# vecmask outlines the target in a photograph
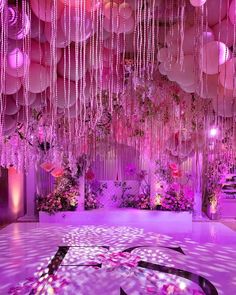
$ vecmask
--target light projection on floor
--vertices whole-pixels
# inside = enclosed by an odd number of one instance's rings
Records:
[[[121,294],[126,295],[162,294],[227,295],[232,293],[235,288],[235,282],[231,276],[236,274],[234,262],[236,257],[236,252],[233,247],[217,245],[212,243],[201,244],[188,238],[178,239],[168,236],[151,232],[145,232],[141,229],[127,226],[84,226],[80,227],[68,226],[27,224],[27,232],[20,224],[11,230],[5,228],[1,234],[3,238],[0,242],[0,252],[6,254],[1,257],[0,293],[13,295],[30,294],[69,294],[99,294],[110,295]]]

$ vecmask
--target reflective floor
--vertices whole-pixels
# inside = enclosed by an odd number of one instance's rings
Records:
[[[171,233],[164,223],[149,227],[142,219],[136,226],[127,224],[127,220],[122,224],[116,225],[110,224],[102,225],[98,222],[93,225],[68,225],[33,223],[16,223],[9,225],[0,231],[0,294],[111,294],[130,294],[134,295],[143,294],[192,294],[197,295],[204,294],[211,295],[218,294],[231,295],[236,294],[236,232],[218,222],[193,222],[191,232],[180,233],[178,224],[171,224]],[[122,212],[119,219],[122,220]],[[174,230],[176,226],[176,234]]]

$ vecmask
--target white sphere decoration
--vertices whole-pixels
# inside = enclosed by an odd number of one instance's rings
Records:
[[[191,5],[195,7],[199,7],[205,4],[206,2],[206,0],[190,0]]]

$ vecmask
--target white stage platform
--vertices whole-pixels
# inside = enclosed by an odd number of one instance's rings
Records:
[[[39,212],[39,221],[43,223],[53,223],[73,225],[99,225],[122,226],[128,225],[142,228],[150,230],[151,229],[161,231],[162,227],[165,227],[165,232],[172,233],[181,232],[179,233],[190,232],[192,229],[192,213],[186,212],[175,212],[152,210],[142,210],[130,208],[124,208],[120,209],[98,209],[87,211],[59,212],[54,215],[50,215],[45,212]],[[178,224],[178,227],[175,225]]]

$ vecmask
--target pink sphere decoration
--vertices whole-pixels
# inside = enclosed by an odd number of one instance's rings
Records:
[[[168,49],[164,47],[162,48],[158,51],[158,53],[157,57],[159,62],[165,62],[167,60],[168,56]]]
[[[224,65],[221,66],[220,71],[219,79],[222,86],[228,89],[233,90],[235,87],[236,89],[235,70],[236,62],[236,58],[231,58],[231,59],[227,61]]]
[[[42,65],[32,62],[29,68],[29,83],[26,83],[25,86],[29,92],[35,93],[39,93],[44,91],[50,84],[50,79],[49,70],[45,67]]]
[[[234,27],[229,20],[225,19],[219,24],[219,23],[214,26],[213,29],[214,34],[216,39],[217,40],[224,43],[229,47],[230,47],[233,45],[234,41]]]
[[[60,78],[58,78],[57,81],[57,90],[58,94],[57,99],[57,103],[58,107],[63,108],[68,108],[74,105],[78,97],[76,97],[76,85],[74,82],[67,80],[66,80],[64,84],[64,79]]]
[[[71,42],[67,36],[65,34],[62,28],[61,23],[59,20],[57,23],[56,38],[55,43],[57,48],[66,48]],[[45,27],[44,32],[46,38],[49,43],[50,43],[53,41],[52,32],[52,27],[51,23],[45,23]]]
[[[195,7],[199,7],[205,4],[206,2],[206,0],[190,0],[190,3]]]
[[[207,0],[205,6],[207,10],[207,17],[208,25],[211,27],[218,23],[219,21],[224,19],[227,13],[227,0]]]
[[[219,72],[219,66],[225,63],[230,57],[230,52],[228,48],[224,43],[217,41],[213,41],[208,43],[203,46],[203,52],[202,69],[204,73],[209,74],[215,74]]]
[[[219,78],[218,74],[213,75],[209,75],[203,74],[202,79],[196,86],[196,92],[200,97],[205,98],[213,98],[217,97],[219,88],[219,84],[218,80]]]
[[[92,28],[92,20],[91,16],[88,12],[84,11],[83,11],[81,16],[81,12],[76,14],[76,10],[72,7],[66,7],[65,10],[62,15],[61,20],[61,26],[62,30],[67,38],[74,42],[81,42],[85,41],[91,36],[93,31]]]
[[[5,115],[14,115],[19,111],[20,107],[16,105],[16,101],[11,97],[13,96],[7,96],[6,99],[6,104]]]
[[[109,2],[105,4],[103,12],[105,17],[110,20],[112,17],[112,19],[116,19],[119,13],[119,7],[117,3],[113,2]]]
[[[44,30],[45,23],[42,21],[32,12],[31,15],[31,23],[30,34],[31,38],[39,38],[42,33]]]
[[[57,63],[61,60],[62,54],[62,49],[60,48],[56,48],[56,54],[53,58],[54,58],[54,61],[51,61],[52,58],[52,57],[50,45],[49,43],[45,43],[43,46],[43,59],[42,61],[44,65],[49,66],[52,64],[50,63],[53,62]]]
[[[133,32],[134,31],[135,23],[134,17],[130,17],[129,19],[125,19],[121,17],[119,19],[119,25],[118,29],[116,33],[124,33],[129,34]]]
[[[29,106],[33,104],[35,102],[36,98],[36,94],[34,93],[28,92],[28,90],[26,93],[22,87],[17,93],[13,95],[13,97],[16,103],[17,101],[19,105],[24,106]]]
[[[123,2],[123,3],[119,5],[119,15],[124,19],[129,19],[131,16],[133,11],[132,8],[129,3]]]
[[[197,32],[196,27],[192,26],[193,27],[188,28],[184,34],[183,49],[184,53],[187,54],[193,54],[195,49],[196,40],[196,36]],[[202,36],[203,44],[205,44],[209,42],[214,41],[215,39],[213,32],[210,28],[208,28],[202,32]]]
[[[31,7],[34,13],[39,19],[44,21],[46,22],[50,22],[52,21],[52,17],[54,10],[53,3],[55,2],[52,0],[30,0]],[[59,19],[63,10],[63,5],[60,1],[56,1],[56,19]]]
[[[11,76],[6,73],[5,78],[5,82],[2,86],[2,90],[3,94],[10,95],[11,95],[17,92],[21,87],[21,82],[20,78],[15,77]]]
[[[81,59],[82,57],[79,51],[78,62],[79,64],[78,71],[76,71],[76,62],[75,49],[72,45],[71,47],[70,52],[70,63],[71,63],[70,68],[69,70],[68,63],[68,49],[66,49],[66,66],[65,68],[64,54],[62,57],[59,63],[58,62],[58,67],[57,69],[60,76],[64,77],[64,76],[68,79],[72,80],[73,81],[77,81],[83,78],[85,75],[87,71],[89,64],[89,53],[85,54],[87,55],[87,57],[85,61],[85,65],[83,67],[80,61],[80,57]]]
[[[16,126],[16,121],[14,120],[12,116],[5,115],[3,125],[5,131],[7,131],[13,128],[14,128],[15,124]]]
[[[235,99],[231,98],[232,99],[226,99],[222,97],[217,98],[219,99],[214,98],[212,101],[213,108],[218,116],[220,116],[228,118],[233,117],[236,113],[236,106]]]
[[[184,58],[182,68],[180,65],[176,78],[176,80],[180,85],[187,86],[191,85],[195,83],[195,74],[194,69],[195,59],[193,55],[185,55]]]
[[[23,77],[27,72],[30,62],[28,55],[19,48],[14,48],[14,49],[7,53],[7,60],[6,73],[14,77]]]
[[[30,21],[28,15],[22,12],[14,6],[9,6],[4,10],[5,22],[8,23],[8,37],[11,39],[16,40],[20,40],[24,38],[29,34],[30,30]]]
[[[233,25],[235,25],[236,23],[236,0],[232,0],[230,5],[228,13],[229,17],[230,20]]]

